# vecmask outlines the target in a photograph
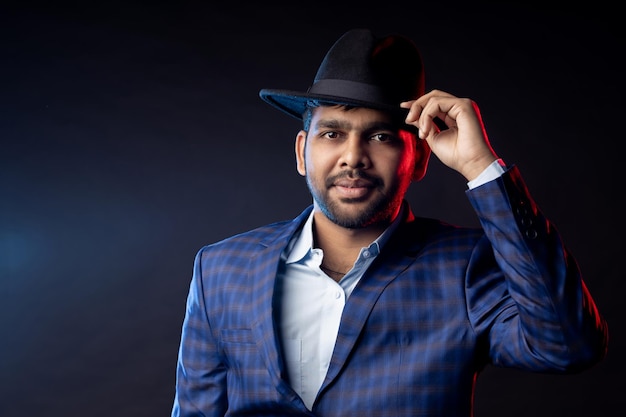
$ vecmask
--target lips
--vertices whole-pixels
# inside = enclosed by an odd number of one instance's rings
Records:
[[[370,181],[362,179],[357,179],[343,178],[336,181],[334,185],[338,187],[351,188],[371,188],[375,185]]]
[[[343,177],[335,181],[333,185],[339,197],[345,199],[361,199],[365,197],[369,194],[371,189],[376,186],[370,180]]]
[[[347,200],[360,200],[366,198],[371,192],[374,189],[382,186],[382,180],[363,171],[357,170],[348,170],[327,178],[326,183],[326,187],[334,189],[340,198]]]

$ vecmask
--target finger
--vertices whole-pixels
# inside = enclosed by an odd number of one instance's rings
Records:
[[[424,106],[420,106],[420,113],[416,124],[418,128],[420,138],[424,139],[431,136],[435,135],[439,132],[455,125],[455,122],[448,113],[449,107],[449,103],[446,103],[451,99],[438,97],[439,98],[431,98],[426,102]]]
[[[405,122],[417,127],[419,132],[418,136],[422,139],[428,137],[431,133],[435,134],[452,126],[456,126],[455,118],[448,113],[453,109],[458,97],[440,90],[431,90],[431,91],[414,100],[405,101],[399,105],[403,108],[408,108],[409,112],[406,117]]]
[[[439,127],[437,123],[434,123],[434,120],[429,123],[428,123],[426,128],[422,129],[423,128],[418,128],[418,135],[420,139],[427,140],[427,142],[430,138],[432,140],[436,135],[440,133],[441,129]]]
[[[437,97],[429,100],[424,106],[421,112],[419,123],[419,127],[422,127],[422,123],[428,124],[437,123],[444,123],[448,128],[457,126],[457,119],[462,112],[463,107],[465,104],[462,100],[455,97]],[[427,126],[423,126],[424,129]]]
[[[448,98],[456,98],[456,96],[441,90],[438,90],[434,89],[427,93],[416,99],[420,104],[424,105],[429,101],[433,99]]]
[[[411,100],[400,103],[400,108],[410,109],[405,119],[405,123],[413,125],[417,127],[417,123],[423,107],[417,104],[417,100]]]

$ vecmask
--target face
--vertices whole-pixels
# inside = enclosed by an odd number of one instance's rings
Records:
[[[388,224],[395,218],[411,181],[421,179],[425,173],[429,152],[424,142],[393,124],[390,116],[383,112],[364,108],[346,109],[339,106],[328,107],[323,106],[314,109],[309,132],[300,131],[296,139],[296,155],[298,172],[305,177],[314,201],[315,209],[320,211],[335,224],[346,228],[355,229]]]

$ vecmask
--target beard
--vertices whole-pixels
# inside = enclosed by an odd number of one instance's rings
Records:
[[[323,214],[331,221],[339,226],[350,229],[358,229],[378,225],[391,223],[401,204],[408,186],[409,182],[395,181],[390,188],[385,190],[383,182],[380,178],[372,176],[361,171],[346,171],[335,176],[328,178],[322,186],[314,181],[310,176],[306,175],[306,183],[315,202]],[[374,185],[374,197],[369,193],[365,198],[331,198],[328,191],[332,187],[336,180],[344,177],[366,179]],[[368,200],[368,204],[364,208],[361,203]]]

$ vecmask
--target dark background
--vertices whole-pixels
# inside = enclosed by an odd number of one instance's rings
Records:
[[[553,220],[578,260],[587,284],[609,323],[611,338],[607,360],[577,376],[540,375],[490,368],[477,380],[476,416],[623,416],[626,402],[622,378],[624,367],[624,274],[618,264],[624,254],[624,86],[622,13],[595,2],[576,8],[469,2],[460,7],[447,2],[400,4],[388,1],[373,4],[309,1],[279,5],[199,2],[126,3],[25,3],[0,9],[0,415],[4,417],[43,416],[168,416],[173,399],[177,350],[194,255],[201,246],[263,224],[296,216],[311,201],[303,180],[296,172],[292,143],[300,123],[265,104],[257,95],[261,88],[307,89],[327,48],[345,31],[354,27],[370,27],[383,34],[397,31],[412,37],[423,52],[428,90],[436,87],[478,102],[493,146],[506,162],[518,164],[541,209]],[[432,158],[426,179],[411,188],[409,197],[416,213],[464,225],[478,225],[464,194],[465,181]]]

